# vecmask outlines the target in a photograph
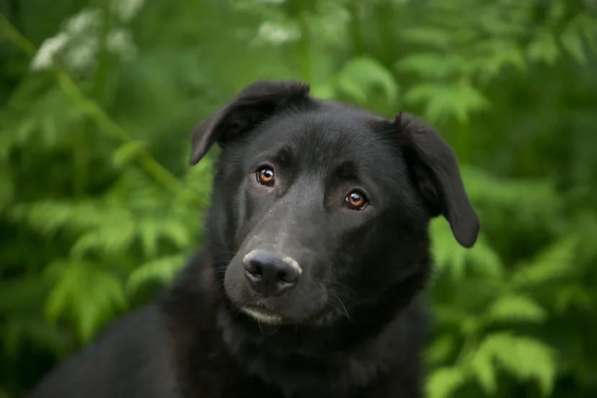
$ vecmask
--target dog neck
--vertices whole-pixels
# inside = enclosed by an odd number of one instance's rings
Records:
[[[351,319],[341,319],[328,326],[262,325],[235,310],[227,300],[222,288],[216,277],[213,262],[204,255],[200,255],[191,261],[184,274],[166,296],[164,302],[166,315],[178,326],[170,329],[179,331],[177,335],[173,336],[179,362],[183,364],[183,384],[193,384],[197,378],[192,356],[201,353],[218,357],[226,357],[229,369],[231,363],[235,364],[239,374],[257,378],[283,392],[284,396],[291,397],[307,395],[322,396],[348,396],[348,392],[368,386],[401,361],[403,355],[416,349],[414,340],[420,341],[421,331],[412,332],[410,325],[421,325],[420,319],[412,319],[422,314],[417,300],[413,300],[427,278],[427,267],[420,267],[420,270],[395,286],[382,295],[374,308],[363,307],[354,309]],[[321,385],[326,385],[328,390],[320,392]],[[205,346],[207,340],[211,346]],[[327,382],[321,383],[323,377]]]
[[[368,386],[401,361],[401,353],[414,348],[403,346],[407,340],[411,344],[420,339],[421,333],[413,334],[411,328],[413,324],[421,325],[420,319],[412,320],[423,313],[417,300],[412,301],[426,279],[426,270],[424,269],[389,289],[373,307],[354,308],[352,319],[343,318],[328,326],[274,325],[261,324],[239,313],[224,300],[217,314],[218,325],[227,350],[247,373],[275,386],[288,397],[303,396],[347,396],[350,391]],[[328,386],[329,390],[319,391],[322,385]],[[323,377],[327,383],[320,383]],[[409,340],[404,338],[409,333]]]

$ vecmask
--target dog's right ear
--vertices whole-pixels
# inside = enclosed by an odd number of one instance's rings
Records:
[[[190,161],[191,165],[196,164],[208,151],[215,141],[221,145],[255,126],[276,112],[291,104],[306,98],[310,88],[306,83],[291,81],[259,81],[250,85],[241,91],[234,100],[195,127],[192,133],[192,153]]]

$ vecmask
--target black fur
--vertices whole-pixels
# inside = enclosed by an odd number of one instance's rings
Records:
[[[433,130],[405,113],[390,121],[353,107],[309,98],[307,85],[293,82],[257,82],[240,93],[238,97],[195,129],[191,163],[197,163],[217,141],[223,150],[218,163],[203,249],[194,256],[162,298],[117,323],[96,343],[51,373],[31,395],[35,397],[373,397],[416,397],[421,395],[420,349],[425,335],[425,315],[417,295],[431,272],[427,229],[430,218],[443,213],[461,245],[472,246],[478,233],[478,221],[466,197],[453,152]],[[250,287],[243,264],[255,248],[294,260],[301,272],[298,282],[282,294],[263,295]],[[344,201],[347,194],[356,188],[369,202],[362,210],[348,209]],[[270,187],[259,183],[254,173],[264,165],[275,171],[275,184]]]

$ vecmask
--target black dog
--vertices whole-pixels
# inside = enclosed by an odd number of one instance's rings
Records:
[[[33,397],[260,397],[416,397],[421,395],[420,349],[424,334],[424,312],[415,297],[430,275],[428,224],[431,217],[444,214],[457,240],[466,247],[474,244],[480,224],[467,198],[452,151],[434,131],[405,113],[390,121],[353,107],[310,98],[307,85],[293,82],[257,82],[241,92],[238,97],[194,130],[192,163],[196,164],[216,141],[222,146],[207,225],[205,248],[194,257],[162,299],[126,318],[106,333],[102,339],[52,373],[34,392]]]

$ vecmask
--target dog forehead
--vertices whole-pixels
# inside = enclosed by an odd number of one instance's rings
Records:
[[[288,148],[297,157],[313,166],[345,161],[352,161],[363,166],[369,165],[380,165],[380,162],[390,164],[395,158],[395,146],[384,132],[378,127],[383,119],[367,112],[341,106],[326,106],[312,110],[286,112],[276,116],[262,125],[259,133],[254,140],[255,149],[260,150],[270,148]]]

